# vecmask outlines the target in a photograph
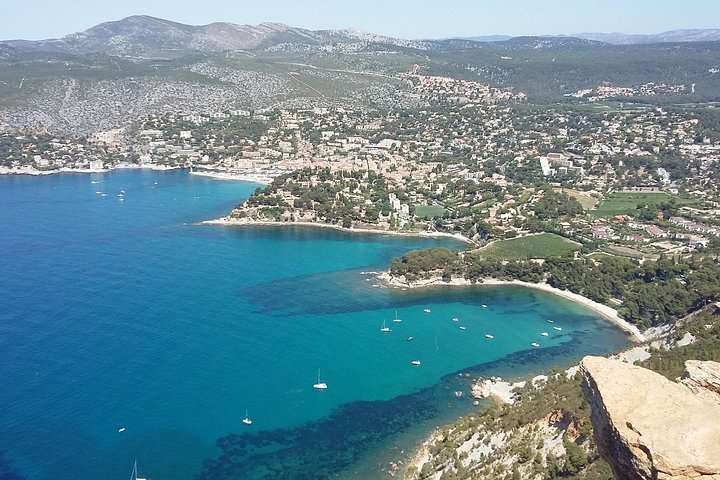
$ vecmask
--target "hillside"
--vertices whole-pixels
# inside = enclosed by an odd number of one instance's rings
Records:
[[[720,101],[720,82],[716,82],[720,63],[720,42],[672,43],[618,46],[596,41],[563,37],[518,37],[486,44],[467,40],[411,41],[365,33],[353,29],[313,31],[271,22],[255,26],[218,23],[202,26],[190,26],[151,17],[137,16],[107,23],[58,39],[35,41],[13,40],[0,43],[0,130],[15,129],[47,130],[80,136],[125,125],[136,118],[156,113],[210,114],[234,109],[340,107],[375,109],[421,106],[409,91],[403,75],[412,72],[470,80],[524,94],[533,103],[615,100],[661,104]]]
[[[177,57],[190,52],[219,52],[231,50],[254,50],[287,43],[299,43],[313,45],[366,41],[418,48],[422,48],[422,43],[386,37],[367,33],[352,29],[315,31],[293,27],[279,23],[269,22],[254,26],[219,22],[201,26],[187,25],[149,16],[131,16],[118,21],[105,22],[82,32],[71,34],[61,38],[36,41],[12,40],[3,42],[22,52],[47,52],[81,54],[102,53],[110,55],[167,58]]]

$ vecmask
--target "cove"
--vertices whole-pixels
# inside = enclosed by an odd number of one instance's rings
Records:
[[[515,287],[462,287],[409,291],[382,288],[375,276],[391,259],[411,249],[435,246],[464,247],[455,240],[346,234],[338,231],[289,227],[234,228],[196,225],[198,221],[223,215],[255,189],[256,185],[193,177],[182,171],[161,172],[130,170],[97,175],[64,174],[38,178],[0,177],[1,232],[0,375],[8,386],[0,391],[0,470],[26,479],[117,478],[128,475],[136,458],[142,475],[154,478],[309,478],[382,476],[379,465],[400,457],[431,426],[448,422],[474,409],[467,397],[456,399],[454,390],[468,390],[472,377],[480,375],[519,376],[573,363],[586,354],[604,354],[626,344],[626,336],[587,309],[547,293]],[[553,318],[563,331],[540,337],[548,329],[547,318]],[[313,390],[319,368],[327,391]],[[252,425],[242,424],[247,409]],[[379,332],[384,321],[392,331]]]

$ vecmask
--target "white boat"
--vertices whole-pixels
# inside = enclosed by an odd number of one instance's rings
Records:
[[[424,313],[429,313],[432,311],[428,308],[426,308],[422,311],[424,311]]]
[[[396,311],[396,315],[394,320],[392,321],[399,324],[402,320],[398,318],[397,309]]]
[[[550,319],[545,320],[549,323],[554,323],[554,321]]]
[[[536,342],[532,342],[531,345],[531,346],[535,348],[540,347],[540,344]]]
[[[485,304],[480,305],[483,307],[481,308],[487,308],[487,305]]]
[[[541,332],[541,336],[542,336],[546,337],[550,335],[546,332]]]
[[[246,413],[245,418],[243,418],[242,422],[247,425],[251,425],[252,424],[252,420],[248,418],[248,412],[246,409]]]
[[[490,339],[494,339],[494,336],[491,334],[485,334],[485,338]]]
[[[320,369],[318,369],[318,376],[317,383],[313,385],[313,388],[320,390],[324,390],[328,388],[327,384],[323,382],[320,381]]]
[[[391,331],[389,327],[387,327],[385,322],[383,319],[383,324],[380,330],[382,332],[386,333]]]
[[[133,480],[148,480],[144,477],[139,477],[138,474],[137,465],[137,461],[135,460],[133,469],[131,475],[130,479]]]
[[[465,330],[467,328],[464,326],[459,326],[460,331],[461,330]]]
[[[409,341],[413,341],[414,337],[410,336],[407,338],[408,343]]]
[[[560,327],[554,326],[553,329],[557,331],[561,331],[563,329]]]
[[[412,363],[410,364],[417,366],[421,365],[421,362],[418,360],[414,360],[410,362]]]
[[[118,429],[118,432],[121,433],[125,431],[126,430],[125,427],[122,427]]]
[[[459,318],[457,317],[453,317],[452,320],[454,322],[458,322],[459,320]]]

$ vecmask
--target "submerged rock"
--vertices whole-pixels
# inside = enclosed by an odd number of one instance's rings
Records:
[[[720,403],[647,369],[615,360],[589,356],[583,359],[581,366],[584,394],[592,408],[591,420],[594,428],[595,441],[602,456],[611,466],[617,480],[686,479],[720,480]]]

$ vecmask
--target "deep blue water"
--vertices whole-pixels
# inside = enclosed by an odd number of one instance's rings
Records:
[[[433,427],[473,410],[469,398],[455,399],[454,390],[468,390],[473,375],[519,376],[574,362],[586,354],[610,352],[626,343],[626,336],[580,306],[545,293],[514,287],[466,287],[405,291],[379,287],[374,274],[408,249],[441,245],[462,249],[456,241],[348,234],[329,230],[296,228],[239,228],[196,225],[200,220],[222,216],[257,186],[195,177],[181,171],[159,172],[128,170],[99,175],[0,176],[0,452],[0,478],[43,480],[127,478],[136,458],[142,474],[157,480],[172,479],[382,477],[378,465],[402,458],[413,443]],[[314,391],[318,368],[329,389]],[[241,423],[246,411],[254,422],[249,426]],[[553,331],[547,318],[553,318],[562,331]],[[393,331],[380,333],[383,320]]]

